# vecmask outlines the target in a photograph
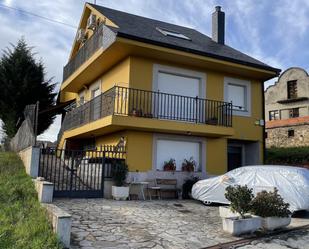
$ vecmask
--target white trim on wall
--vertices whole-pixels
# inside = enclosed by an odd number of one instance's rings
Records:
[[[159,171],[160,172],[165,172],[163,171],[157,170],[157,160],[156,156],[157,152],[157,141],[160,140],[172,140],[177,141],[192,142],[196,142],[200,143],[200,163],[202,176],[206,176],[206,166],[207,168],[206,161],[206,138],[202,137],[188,136],[175,135],[167,134],[162,134],[156,133],[154,134],[153,135],[153,141],[152,162],[152,171],[155,172]]]
[[[152,87],[153,91],[157,91],[158,89],[158,75],[160,72],[174,75],[179,76],[187,77],[197,79],[200,81],[199,92],[199,97],[202,98],[206,98],[206,77],[207,77],[206,73],[202,72],[185,69],[184,68],[174,67],[163,65],[158,64],[154,64],[153,67],[153,80]]]
[[[233,85],[245,87],[245,110],[241,110],[233,109],[233,115],[239,116],[243,116],[250,117],[251,115],[251,108],[252,104],[251,93],[251,81],[243,80],[235,78],[228,77],[224,77],[224,100],[227,102],[229,102],[228,91],[228,85],[231,84]]]

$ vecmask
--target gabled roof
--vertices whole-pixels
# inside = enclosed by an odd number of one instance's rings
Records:
[[[94,8],[107,18],[116,24],[119,28],[113,28],[111,29],[120,37],[126,38],[152,44],[175,49],[218,59],[255,67],[272,71],[278,74],[282,70],[271,67],[266,64],[247,55],[226,45],[218,44],[209,37],[193,29],[168,23],[152,19],[131,14],[116,10],[93,4],[87,3]],[[161,33],[158,29],[159,28],[180,33],[190,38],[189,40],[167,36]]]

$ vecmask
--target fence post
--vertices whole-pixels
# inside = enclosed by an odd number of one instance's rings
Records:
[[[102,165],[101,180],[101,186],[102,198],[104,198],[104,191],[105,175],[105,152],[106,151],[102,150],[102,146],[101,144],[102,160]]]
[[[196,123],[198,123],[198,116],[199,118],[198,109],[198,97],[197,95],[195,99],[196,101],[196,111],[195,109],[196,117]]]
[[[34,131],[35,135],[34,133],[35,139],[34,146],[38,145],[37,144],[37,139],[38,125],[38,121],[39,105],[39,101],[36,102],[35,115],[35,125],[34,123],[35,128]]]

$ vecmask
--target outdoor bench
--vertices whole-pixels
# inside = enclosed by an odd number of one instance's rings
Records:
[[[180,189],[177,188],[177,179],[155,179],[156,187],[159,187],[160,189],[160,198],[162,193],[173,193],[175,198],[178,198],[180,190]]]

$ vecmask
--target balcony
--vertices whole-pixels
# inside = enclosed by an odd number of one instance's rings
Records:
[[[97,51],[102,48],[105,49],[113,43],[116,37],[113,31],[105,25],[101,24],[102,25],[98,26],[93,35],[88,39],[86,41],[73,58],[64,66],[63,71],[63,82],[67,79],[84,63]]]
[[[228,127],[232,127],[232,104],[220,101],[204,99],[196,97],[191,97],[165,93],[115,86],[88,102],[68,112],[65,117],[59,135],[61,139],[62,132],[79,127],[97,120],[111,115],[118,116],[128,116],[148,119],[165,120],[169,120],[197,124],[205,124],[215,126]]]

